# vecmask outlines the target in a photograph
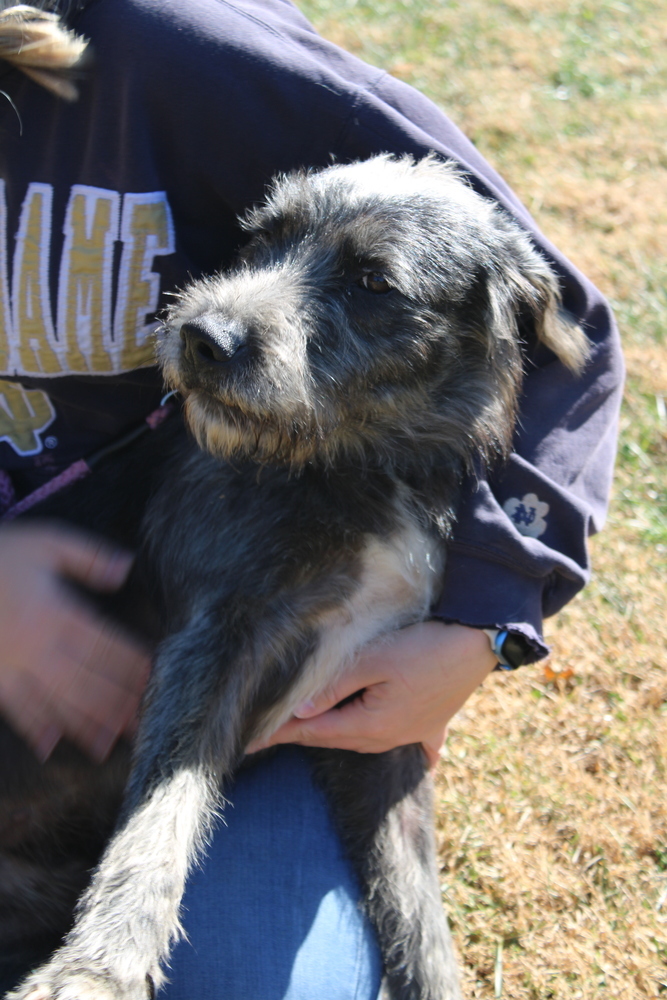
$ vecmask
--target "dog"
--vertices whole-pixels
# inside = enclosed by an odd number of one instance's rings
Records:
[[[170,307],[158,339],[158,357],[168,384],[183,397],[185,418],[198,447],[171,421],[129,453],[113,459],[126,471],[122,483],[113,463],[36,512],[66,516],[140,550],[128,594],[118,597],[115,613],[159,639],[119,819],[63,944],[9,996],[15,1000],[144,1000],[162,983],[171,946],[179,934],[179,907],[188,871],[201,852],[221,806],[221,787],[240,765],[250,740],[266,740],[303,701],[330,685],[363,646],[392,630],[426,619],[437,595],[464,474],[501,460],[510,450],[523,369],[522,338],[536,338],[576,373],[586,360],[586,337],[561,307],[557,278],[524,231],[499,206],[476,193],[454,167],[432,156],[420,161],[384,156],[277,179],[264,202],[244,217],[247,243],[232,271],[192,283]],[[386,996],[394,1000],[453,1000],[460,996],[456,966],[439,890],[433,833],[431,780],[422,749],[415,744],[377,755],[312,750],[313,765],[363,889],[365,909],[375,928],[384,960]],[[110,764],[124,781],[124,750]],[[118,793],[118,776],[110,781],[110,800]],[[107,830],[112,821],[105,813],[97,827]]]

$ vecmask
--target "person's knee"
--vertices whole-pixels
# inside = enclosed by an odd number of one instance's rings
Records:
[[[360,889],[331,822],[325,797],[313,783],[306,753],[294,747],[285,747],[275,754],[244,769],[226,795],[230,802],[202,866],[190,878],[184,901],[183,921],[187,937],[174,951],[165,1000],[189,1000],[194,986],[202,999],[233,995],[236,1000],[311,1000],[314,995],[326,1000],[377,1000],[383,968],[375,934],[360,907]]]

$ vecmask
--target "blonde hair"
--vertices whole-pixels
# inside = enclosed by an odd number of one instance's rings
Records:
[[[72,70],[81,60],[88,42],[64,26],[58,15],[23,3],[0,11],[0,57],[61,98],[71,101],[78,97],[77,88],[69,77]]]

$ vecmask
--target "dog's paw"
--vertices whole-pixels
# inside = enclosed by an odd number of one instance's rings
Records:
[[[153,1000],[154,994],[151,977],[146,976],[144,980],[129,984],[116,979],[112,974],[87,968],[80,962],[69,963],[60,961],[56,958],[34,972],[12,992],[6,996],[5,1000]]]

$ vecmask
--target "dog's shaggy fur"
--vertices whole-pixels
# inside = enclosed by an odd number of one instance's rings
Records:
[[[120,820],[62,947],[11,996],[16,1000],[142,1000],[161,980],[172,942],[179,935],[179,906],[188,870],[205,841],[220,803],[220,785],[240,763],[249,740],[268,737],[306,699],[332,682],[364,644],[389,631],[426,617],[437,593],[462,476],[475,462],[499,460],[510,446],[522,370],[521,337],[538,337],[575,371],[586,357],[582,332],[560,312],[556,277],[522,230],[496,206],[473,192],[452,168],[431,157],[419,163],[382,157],[367,162],[285,177],[275,184],[265,204],[247,215],[248,244],[235,271],[193,284],[170,311],[160,338],[159,355],[167,380],[184,397],[186,418],[202,450],[182,441],[175,422],[125,458],[138,493],[131,499],[114,490],[84,523],[126,540],[138,531],[143,546],[135,580],[157,611],[159,644]],[[451,1000],[459,996],[456,968],[439,892],[431,818],[431,785],[420,746],[406,746],[380,756],[316,750],[312,758],[359,879],[384,957],[387,995],[396,1000]],[[105,490],[114,470],[71,490],[66,506],[91,510],[90,489]],[[150,493],[141,530],[137,513]]]

